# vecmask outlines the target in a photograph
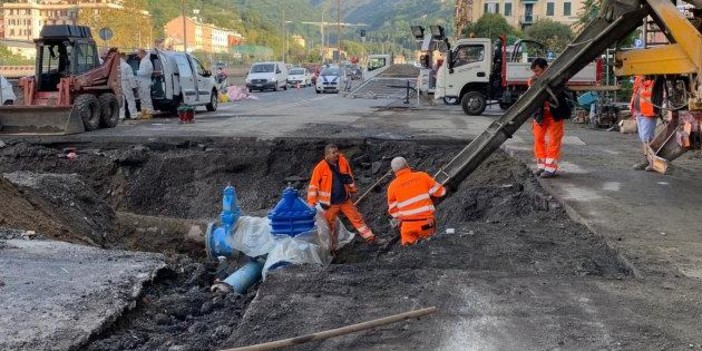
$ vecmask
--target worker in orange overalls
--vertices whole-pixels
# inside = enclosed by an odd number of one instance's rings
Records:
[[[558,164],[558,160],[560,159],[562,139],[564,135],[564,119],[568,118],[571,112],[564,94],[562,93],[557,96],[557,101],[551,101],[551,98],[547,99],[541,107],[532,115],[533,119],[534,151],[537,164],[537,168],[534,174],[543,178],[549,178],[557,176]],[[546,60],[542,58],[535,58],[531,65],[531,69],[534,75],[529,81],[530,87],[534,79],[541,76],[547,68],[548,64]]]
[[[313,171],[308,189],[307,198],[309,204],[322,209],[332,233],[335,233],[335,225],[340,212],[345,215],[366,242],[373,242],[377,239],[364,221],[362,216],[351,199],[357,191],[350,165],[344,156],[340,154],[337,145],[330,144],[325,147],[325,158],[317,164]],[[331,251],[336,249],[336,235],[331,235],[332,244]]]
[[[633,166],[635,170],[643,170],[649,168],[649,162],[645,155],[646,151],[646,145],[652,141],[655,135],[655,130],[657,123],[657,115],[652,100],[654,81],[650,76],[636,76],[633,86],[632,98],[630,104],[630,108],[632,115],[636,120],[637,124],[637,129],[639,137],[644,146],[644,157],[641,163],[638,163]]]
[[[434,214],[435,209],[431,197],[437,198],[446,195],[446,189],[428,174],[423,172],[413,172],[404,157],[396,157],[390,163],[396,177],[390,184],[387,191],[388,210],[393,219],[399,222],[400,227],[401,241],[403,245],[414,245],[418,240],[429,237],[435,233],[436,225]]]

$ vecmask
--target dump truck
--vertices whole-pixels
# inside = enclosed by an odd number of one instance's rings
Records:
[[[648,161],[654,170],[664,173],[668,168],[670,162],[690,149],[701,147],[699,141],[702,134],[702,35],[702,1],[687,0],[694,7],[690,12],[693,18],[689,19],[669,0],[604,0],[596,18],[586,25],[581,32],[566,49],[515,103],[502,116],[491,123],[488,128],[470,143],[435,175],[436,180],[450,188],[457,186],[521,127],[536,109],[543,105],[548,96],[555,96],[564,89],[568,80],[611,47],[628,36],[650,17],[659,27],[670,43],[662,46],[624,51],[618,51],[615,55],[615,74],[619,76],[651,75],[656,78],[653,91],[652,101],[666,118],[665,126],[646,147]]]
[[[0,134],[57,135],[74,134],[98,129],[115,127],[119,120],[121,88],[119,69],[120,58],[116,49],[110,49],[101,65],[96,44],[88,27],[71,25],[46,25],[41,29],[40,37],[34,40],[37,52],[34,76],[21,78],[19,84],[22,91],[21,97],[14,106],[0,107]]]

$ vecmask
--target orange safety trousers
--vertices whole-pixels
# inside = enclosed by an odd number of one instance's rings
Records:
[[[549,113],[545,113],[541,124],[533,120],[534,152],[538,168],[550,172],[555,172],[558,168],[557,162],[561,154],[562,139],[564,135],[564,120],[556,121]]]
[[[332,233],[336,233],[336,224],[339,213],[343,213],[349,220],[353,226],[359,233],[363,239],[367,240],[371,239],[374,235],[370,229],[365,223],[361,214],[351,200],[348,200],[343,203],[330,205],[324,212],[325,218],[330,228]],[[332,247],[336,248],[336,235],[332,235]]]
[[[412,245],[421,239],[427,238],[436,233],[436,225],[434,217],[424,220],[412,220],[402,221],[400,227],[401,241],[402,245]]]

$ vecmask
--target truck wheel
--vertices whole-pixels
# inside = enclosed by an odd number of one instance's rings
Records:
[[[217,110],[218,104],[218,96],[216,90],[213,90],[211,94],[211,96],[210,103],[205,106],[207,110],[208,111],[213,112]]]
[[[100,127],[107,128],[112,128],[116,127],[119,121],[119,102],[115,94],[111,93],[107,93],[100,95],[98,99],[100,103],[101,116],[100,119]]]
[[[93,131],[99,128],[101,119],[101,112],[100,101],[94,95],[88,94],[82,94],[75,99],[74,108],[78,113],[84,125],[85,131]]]
[[[288,90],[288,86],[287,83],[283,86],[283,90],[287,91]]]
[[[479,92],[475,91],[470,91],[463,96],[461,100],[461,106],[463,110],[466,115],[474,115],[472,116],[481,115],[485,111],[486,107],[486,100],[483,94]]]
[[[447,105],[457,105],[461,102],[460,101],[457,97],[444,97],[443,100],[444,104]]]

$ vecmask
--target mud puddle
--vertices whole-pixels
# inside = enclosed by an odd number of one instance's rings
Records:
[[[236,269],[236,263],[223,266],[206,260],[203,247],[175,230],[147,226],[138,230],[118,213],[196,221],[215,219],[220,212],[221,190],[227,184],[234,184],[244,214],[263,216],[279,199],[283,188],[288,184],[304,187],[314,165],[320,160],[325,141],[228,142],[201,140],[175,144],[149,143],[135,145],[91,144],[77,147],[76,159],[63,158],[65,145],[38,146],[15,142],[0,150],[0,173],[25,172],[32,174],[75,175],[91,190],[80,210],[89,213],[113,212],[103,217],[100,228],[111,228],[98,235],[87,230],[62,229],[55,232],[41,228],[50,237],[85,242],[84,237],[103,247],[168,253],[169,267],[148,288],[135,307],[85,347],[89,350],[210,350],[292,336],[349,321],[336,314],[311,318],[318,314],[309,309],[331,310],[340,307],[323,301],[285,317],[288,306],[299,304],[296,295],[315,286],[321,295],[335,296],[339,292],[325,289],[330,279],[352,279],[348,298],[359,303],[364,300],[364,290],[373,290],[372,295],[402,296],[407,283],[433,272],[438,278],[446,271],[534,274],[622,279],[631,276],[627,267],[603,241],[569,219],[559,205],[544,193],[525,167],[502,153],[495,154],[456,190],[455,194],[438,206],[439,234],[431,240],[411,248],[395,246],[383,248],[355,241],[338,253],[331,268],[302,267],[278,272],[242,297],[210,292],[208,288],[217,277],[222,278]],[[362,192],[388,171],[391,157],[404,155],[415,168],[434,173],[465,145],[444,143],[366,140],[346,140],[336,142],[353,164],[358,184]],[[381,186],[360,207],[373,232],[388,238],[398,234],[390,228],[386,213],[385,188]],[[288,298],[266,299],[281,289],[292,292]],[[447,228],[452,228],[455,234],[444,234]],[[293,319],[305,315],[304,322]]]

